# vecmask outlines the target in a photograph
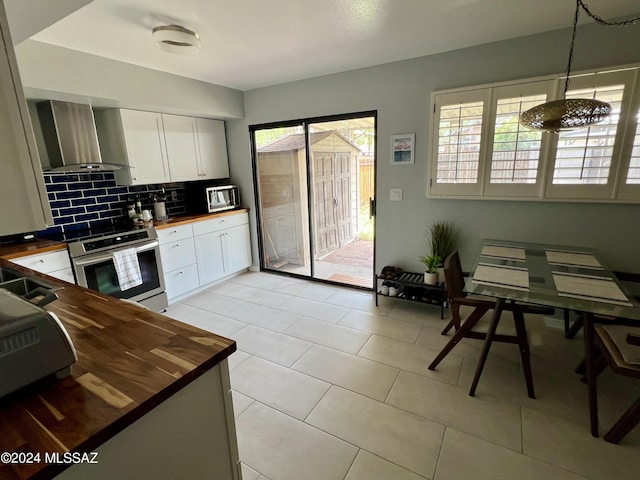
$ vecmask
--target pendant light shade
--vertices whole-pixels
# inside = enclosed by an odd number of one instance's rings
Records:
[[[599,122],[605,119],[611,113],[612,109],[610,104],[597,100],[591,99],[580,98],[576,99],[565,99],[548,102],[534,107],[524,112],[520,118],[520,123],[530,128],[555,132],[559,131],[585,127]]]
[[[576,0],[576,6],[573,25],[573,30],[569,54],[563,99],[547,102],[532,108],[521,114],[519,124],[532,129],[555,132],[578,128],[584,128],[602,121],[610,115],[612,108],[610,104],[594,99],[585,98],[567,99],[566,97],[570,81],[571,70],[579,13],[581,8],[599,24],[609,26],[624,26],[636,23],[640,18],[635,18],[622,22],[608,22],[593,14],[582,0]]]
[[[172,53],[185,54],[197,53],[200,48],[200,36],[195,32],[177,25],[168,25],[166,26],[160,26],[153,28],[152,33],[156,46],[162,50]]]

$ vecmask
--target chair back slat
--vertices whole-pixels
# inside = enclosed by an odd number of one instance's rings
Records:
[[[465,281],[459,257],[458,251],[455,251],[446,258],[444,264],[444,270],[446,282],[447,292],[449,298],[461,297],[465,297],[464,289]]]

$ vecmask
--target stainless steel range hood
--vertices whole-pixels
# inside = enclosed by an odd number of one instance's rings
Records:
[[[42,102],[36,104],[45,144],[50,163],[50,168],[43,167],[44,172],[91,172],[119,170],[124,165],[109,164],[102,162],[93,112],[90,105],[50,100]]]

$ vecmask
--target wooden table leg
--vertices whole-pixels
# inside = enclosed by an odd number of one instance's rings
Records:
[[[481,375],[497,328],[504,305],[505,299],[497,297],[492,318],[485,340],[477,366],[473,381],[469,393],[470,396],[474,396]]]
[[[583,327],[585,346],[585,358],[586,374],[588,389],[588,396],[590,416],[591,432],[592,436],[599,437],[598,427],[597,393],[594,360],[594,348],[595,350],[594,337],[595,333],[594,330],[592,313],[584,313],[583,320]]]

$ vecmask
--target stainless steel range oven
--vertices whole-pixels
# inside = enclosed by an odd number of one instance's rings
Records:
[[[78,285],[118,298],[138,302],[152,310],[160,312],[166,309],[168,305],[160,256],[159,243],[157,237],[157,233],[153,227],[105,235],[95,238],[83,239],[68,243],[69,251]],[[117,252],[126,253],[131,257],[139,270],[139,281],[135,282],[134,286],[123,288],[114,254]]]

